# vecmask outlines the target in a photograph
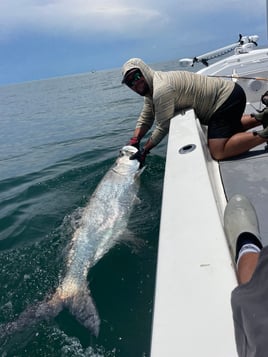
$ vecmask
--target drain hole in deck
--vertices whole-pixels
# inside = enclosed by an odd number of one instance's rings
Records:
[[[196,145],[194,144],[190,144],[186,145],[179,149],[179,153],[182,154],[190,153],[191,152],[196,149]]]

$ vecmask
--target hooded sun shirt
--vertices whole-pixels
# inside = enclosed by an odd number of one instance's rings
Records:
[[[213,113],[228,99],[234,88],[234,82],[221,79],[222,78],[211,78],[200,74],[184,71],[155,71],[146,64],[140,58],[132,58],[123,65],[123,78],[129,70],[136,68],[140,69],[149,87],[149,91],[144,98],[144,107],[137,121],[136,129],[143,126],[151,128],[155,120],[156,126],[152,133],[151,139],[154,145],[157,145],[169,131],[170,120],[177,114],[182,111],[190,108],[194,109],[197,116],[202,124],[207,125]]]

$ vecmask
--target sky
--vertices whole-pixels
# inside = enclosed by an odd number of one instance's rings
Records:
[[[238,41],[239,35],[260,35],[259,46],[267,45],[266,6],[265,0],[150,0],[8,0],[0,0],[0,85],[22,82],[107,69],[120,68],[125,61],[132,57],[139,57],[149,64],[189,57],[193,57]]]

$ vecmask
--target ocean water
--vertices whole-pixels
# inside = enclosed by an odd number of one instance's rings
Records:
[[[0,323],[12,321],[28,306],[42,300],[56,289],[63,276],[68,246],[80,218],[79,213],[87,203],[100,180],[113,164],[120,149],[132,135],[137,117],[142,107],[143,99],[121,84],[121,74],[119,69],[111,70],[16,84],[0,87],[0,166]],[[37,324],[1,340],[0,356],[25,357],[61,356],[124,357],[149,357],[153,308],[161,201],[165,165],[166,139],[147,157],[147,166],[142,176],[139,194],[140,203],[135,206],[128,223],[128,233],[140,244],[118,244],[105,255],[89,272],[88,283],[101,319],[100,335],[96,338],[84,328],[65,310],[55,318]],[[154,69],[177,69],[177,62],[157,64]]]

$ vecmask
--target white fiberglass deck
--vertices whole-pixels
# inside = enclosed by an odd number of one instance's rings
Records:
[[[222,213],[226,203],[219,176],[218,163],[212,160],[207,152],[204,137],[192,110],[183,115],[179,115],[172,119],[169,137],[163,197],[157,275],[151,357],[175,356],[192,357],[232,357],[236,355],[230,299],[231,290],[237,285],[234,269],[222,225]],[[217,185],[217,196],[215,196],[212,187]]]

